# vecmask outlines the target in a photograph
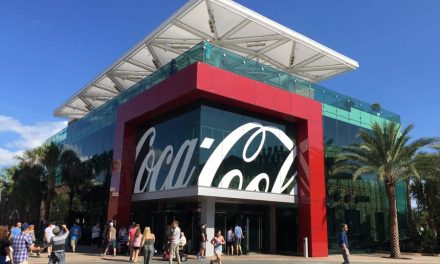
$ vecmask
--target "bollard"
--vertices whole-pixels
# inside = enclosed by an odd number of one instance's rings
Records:
[[[304,237],[304,247],[303,245],[304,253],[304,257],[307,258],[308,258],[308,238],[306,237]]]

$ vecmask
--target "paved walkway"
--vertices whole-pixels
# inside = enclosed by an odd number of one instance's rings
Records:
[[[224,256],[224,264],[237,264],[241,263],[246,264],[261,263],[292,264],[290,263],[304,264],[308,263],[313,264],[328,264],[341,263],[343,258],[339,255],[330,255],[329,257],[319,258],[310,258],[306,259],[302,257],[262,254],[251,254],[243,256]],[[375,254],[358,254],[352,255],[351,260],[352,263],[367,263],[388,263],[397,264],[401,263],[422,264],[440,263],[440,256],[424,256],[420,254],[410,254],[406,253],[402,254],[402,259],[397,260],[388,258],[386,254],[373,253]],[[72,253],[68,252],[66,255],[66,263],[106,263],[110,264],[123,263],[128,263],[128,257],[124,256],[100,256],[99,254],[91,253]],[[47,254],[43,254],[39,257],[31,257],[29,262],[32,264],[47,263],[48,261]],[[209,260],[197,260],[194,256],[190,256],[190,259],[185,264],[202,264],[209,263]],[[153,263],[167,263],[158,256],[154,258]],[[143,263],[143,257],[141,256],[138,261],[139,264]]]

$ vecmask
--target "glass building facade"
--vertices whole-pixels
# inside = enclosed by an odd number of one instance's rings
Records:
[[[136,160],[135,171],[136,178],[141,179],[134,190],[140,189],[140,193],[192,187],[197,185],[198,176],[213,152],[225,138],[244,124],[259,124],[263,127],[275,128],[289,136],[295,142],[295,130],[293,125],[285,121],[271,118],[208,102],[198,102],[158,119],[139,126],[137,142],[145,142],[139,150]],[[268,176],[268,182],[261,181],[257,189],[264,190],[272,189],[278,172],[289,152],[274,135],[268,132],[264,134],[255,128],[237,141],[231,150],[222,149],[224,159],[216,173],[211,186],[219,186],[222,179],[228,172],[238,169],[243,172],[243,178],[236,177],[227,185],[228,189],[244,189],[249,186],[255,176],[264,171]],[[187,198],[183,201],[172,199],[149,201],[134,201],[133,206],[133,219],[143,226],[150,225],[156,232],[159,245],[165,242],[165,232],[162,223],[168,223],[172,220],[178,220],[188,240],[189,250],[198,248],[197,238],[199,234],[197,223],[200,223],[200,202],[193,198]],[[270,230],[269,204],[230,203],[216,203],[215,220],[215,229],[225,233],[238,222],[243,228],[246,235],[242,245],[245,250],[260,252],[270,252],[268,238]],[[296,222],[297,205],[288,205],[278,204],[275,209],[279,226],[283,226],[277,233],[278,252],[293,253],[297,243],[290,238],[295,237],[296,225],[289,225]],[[206,138],[214,141],[209,149],[190,148],[191,141],[198,145]],[[289,195],[297,183],[293,182],[282,193]],[[189,182],[183,187],[178,186],[180,174],[189,176],[180,180],[184,183]],[[249,157],[258,154],[252,162],[244,162],[243,155]],[[293,164],[289,171],[289,175],[293,174],[296,168]],[[156,166],[161,166],[156,176],[153,171]],[[183,165],[188,159],[188,165]]]
[[[98,177],[104,195],[110,177],[112,152],[114,141],[116,111],[119,106],[179,71],[198,61],[203,62],[248,78],[259,81],[320,102],[322,106],[324,136],[328,232],[330,250],[337,250],[337,241],[336,237],[341,222],[347,222],[350,226],[350,235],[354,247],[363,250],[376,246],[382,246],[387,239],[388,220],[386,196],[383,185],[377,181],[374,175],[366,175],[354,181],[349,177],[332,176],[329,172],[341,147],[360,142],[356,134],[362,129],[370,129],[373,122],[401,121],[399,115],[349,96],[344,95],[234,53],[206,42],[202,42],[163,66],[146,78],[80,119],[71,121],[66,129],[48,139],[77,150],[82,159],[99,159],[106,168]],[[182,141],[192,137],[201,139],[205,137],[219,139],[234,129],[239,123],[256,121],[279,128],[295,138],[294,128],[285,123],[228,109],[213,105],[208,102],[202,102],[171,117],[165,117],[161,120],[154,120],[139,129],[139,137],[152,126],[156,126],[157,134],[167,138],[166,142],[156,138],[157,151],[167,145],[180,146]],[[262,155],[258,157],[253,165],[242,164],[243,171],[251,171],[257,167],[275,171],[279,162],[286,154],[285,148],[268,140]],[[402,183],[397,186],[397,196],[400,225],[404,233],[406,220],[405,187]],[[141,214],[140,208],[147,206],[149,211],[161,210],[168,206],[176,206],[183,210],[197,212],[197,205],[186,207],[182,205],[146,205],[134,204],[135,216]],[[295,205],[277,208],[281,221],[295,223]],[[194,153],[191,164],[203,163],[208,158],[202,149],[199,153]],[[233,158],[242,154],[234,150],[221,171],[227,171],[232,164],[237,165]],[[98,218],[103,221],[107,215],[103,213],[88,220],[90,224]],[[216,220],[227,222],[221,216],[232,212],[222,209],[223,214],[216,215]],[[138,160],[135,167],[140,168],[142,161]],[[288,215],[288,220],[283,220],[282,215]],[[106,207],[106,201],[102,201],[102,206]],[[169,167],[160,172],[165,174]],[[196,179],[192,179],[190,183],[194,184]],[[155,183],[159,186],[164,182]],[[219,208],[228,207],[223,205]]]

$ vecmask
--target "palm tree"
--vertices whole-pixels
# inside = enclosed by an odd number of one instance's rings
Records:
[[[47,184],[45,196],[44,201],[44,220],[48,220],[49,218],[51,203],[54,194],[57,172],[60,167],[60,159],[62,151],[62,147],[59,145],[52,142],[42,147],[42,149],[39,153],[39,161],[43,168],[44,173],[44,177]]]
[[[423,211],[427,213],[427,223],[429,228],[434,235],[437,236],[437,225],[438,219],[436,219],[440,214],[440,146],[433,146],[436,152],[432,153],[425,153],[427,152],[419,153],[416,157],[416,166],[421,176],[420,178],[414,180],[411,185],[411,194]]]
[[[69,199],[68,216],[68,220],[71,221],[72,215],[72,209],[73,201],[77,194],[87,186],[89,182],[92,177],[92,168],[88,161],[81,161],[75,151],[70,149],[67,149],[62,152],[60,160],[61,167],[62,173],[62,180],[65,185],[69,188]]]
[[[347,172],[352,173],[354,179],[366,174],[371,174],[376,175],[377,179],[384,183],[388,201],[389,210],[391,258],[400,258],[400,253],[398,223],[395,188],[397,182],[403,180],[412,175],[418,176],[419,174],[416,168],[414,159],[418,150],[425,146],[432,144],[435,140],[431,138],[424,138],[416,140],[410,143],[410,139],[409,132],[413,129],[413,125],[409,125],[401,131],[399,123],[391,122],[387,122],[381,125],[375,121],[372,125],[372,131],[362,130],[359,134],[362,143],[352,146],[344,147],[342,153],[337,159],[332,173],[337,174]]]

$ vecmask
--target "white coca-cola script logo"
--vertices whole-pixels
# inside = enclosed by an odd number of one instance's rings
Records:
[[[293,187],[289,194],[293,195],[296,194],[296,184],[295,182],[296,172],[288,178],[288,174],[292,166],[296,156],[296,147],[293,141],[281,130],[275,127],[265,126],[256,122],[252,122],[243,125],[231,132],[214,150],[199,174],[197,185],[200,186],[224,188],[229,188],[232,181],[237,177],[239,183],[238,190],[261,191],[281,194],[291,186]],[[153,126],[143,134],[136,147],[136,159],[138,159],[139,154],[144,145],[148,144],[149,150],[144,158],[137,174],[134,189],[134,193],[149,192],[186,187],[191,179],[195,170],[195,166],[189,167],[199,138],[184,141],[180,148],[174,156],[174,148],[168,144],[159,154],[155,150],[153,146],[156,135],[156,131]],[[255,160],[262,150],[268,133],[274,135],[284,146],[289,152],[280,169],[270,191],[269,192],[270,181],[269,175],[265,173],[261,173],[255,176],[245,188],[243,185],[243,173],[238,169],[233,169],[226,173],[221,179],[218,186],[212,186],[213,181],[222,163],[225,159],[230,151],[239,140],[249,133],[250,136],[246,142],[242,153],[242,157],[245,162],[249,163]],[[171,166],[164,183],[157,187],[158,175],[164,163]],[[199,147],[209,149],[215,140],[210,138],[205,138]],[[258,146],[254,153],[249,156],[247,155],[250,145],[259,138]],[[264,190],[259,189],[260,183],[264,181]],[[181,163],[180,170],[176,178],[176,171]]]

